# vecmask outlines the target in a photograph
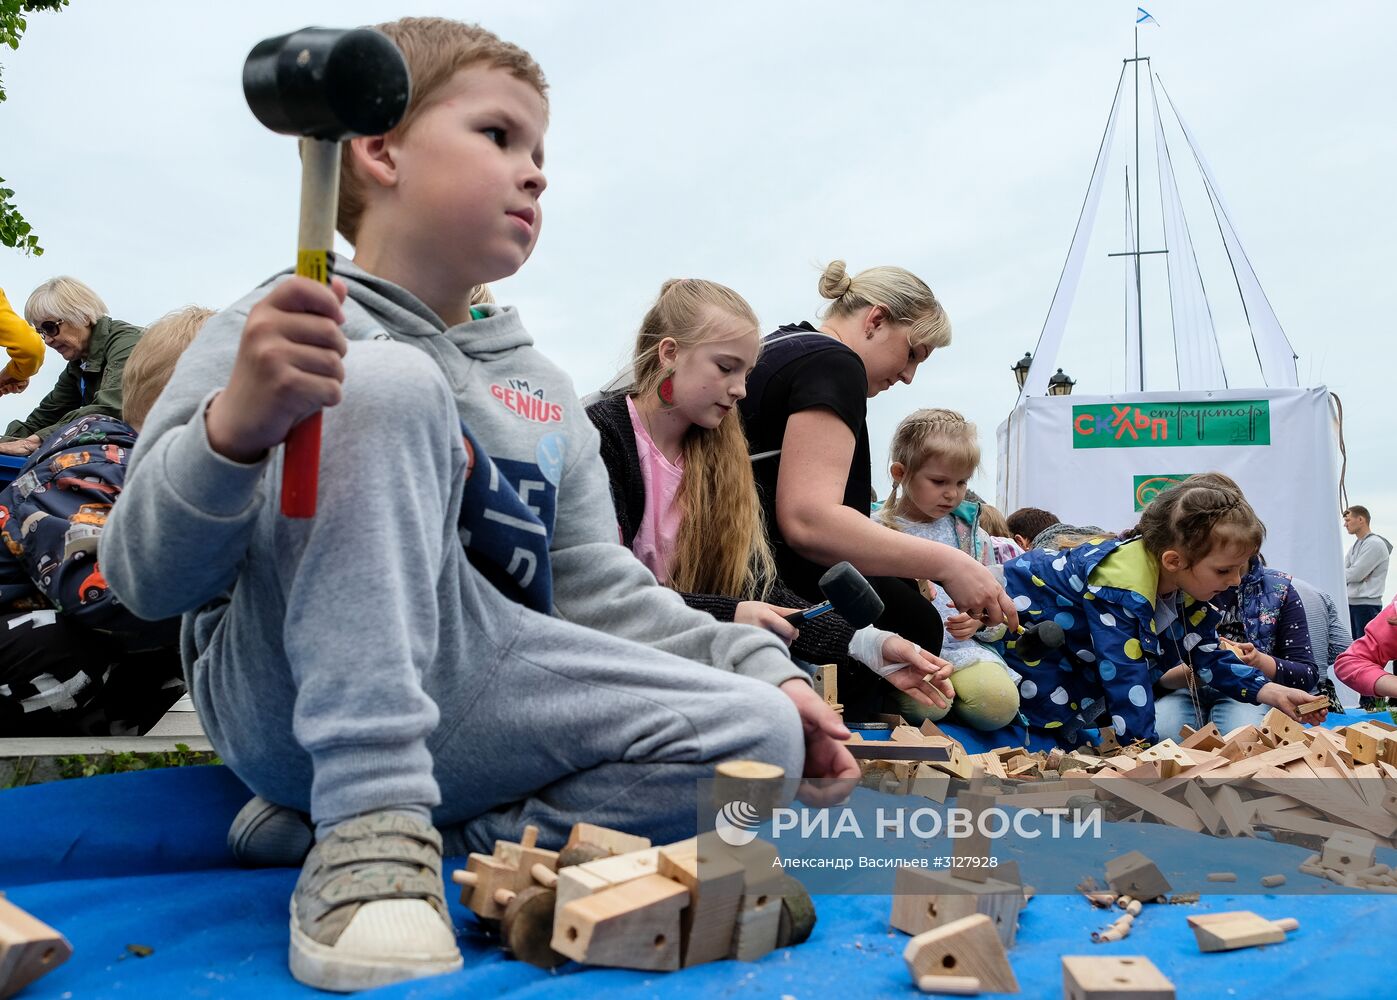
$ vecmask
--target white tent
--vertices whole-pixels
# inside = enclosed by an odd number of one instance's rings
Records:
[[[1171,482],[1202,471],[1220,471],[1236,479],[1268,527],[1264,553],[1269,563],[1304,579],[1333,598],[1343,614],[1346,606],[1339,513],[1341,508],[1338,461],[1342,431],[1328,389],[1299,387],[1293,350],[1245,254],[1212,175],[1183,119],[1165,94],[1203,182],[1247,321],[1263,385],[1240,389],[1225,369],[1189,226],[1184,216],[1153,78],[1149,78],[1165,249],[1140,251],[1138,161],[1135,217],[1131,215],[1128,186],[1126,232],[1135,252],[1118,255],[1128,263],[1125,352],[1126,393],[1100,396],[1044,396],[1058,356],[1095,220],[1115,134],[1126,71],[1123,67],[1073,240],[1016,407],[998,430],[998,503],[1006,513],[1028,505],[1049,510],[1068,522],[1120,530],[1135,524],[1145,503]],[[1174,361],[1173,371],[1146,371],[1139,310],[1141,254],[1167,253],[1170,323]],[[1137,77],[1136,122],[1138,152],[1139,88]]]

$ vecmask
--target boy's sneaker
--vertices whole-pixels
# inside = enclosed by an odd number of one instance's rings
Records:
[[[228,835],[228,846],[238,863],[245,867],[294,867],[303,864],[314,843],[314,828],[309,815],[255,796],[239,812],[231,823]]]
[[[446,908],[441,868],[441,838],[435,829],[413,816],[377,811],[340,824],[310,850],[291,901],[290,969],[295,979],[319,989],[347,992],[459,970],[463,963]]]

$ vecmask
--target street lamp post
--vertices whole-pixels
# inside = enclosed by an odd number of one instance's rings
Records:
[[[1010,367],[1021,391],[1025,383],[1032,364],[1033,358],[1031,352],[1025,352],[1025,355],[1019,361]]]
[[[1058,368],[1055,374],[1049,378],[1047,390],[1049,395],[1058,396],[1070,395],[1076,382],[1064,373],[1062,369]]]

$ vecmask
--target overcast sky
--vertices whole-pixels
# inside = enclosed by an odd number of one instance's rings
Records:
[[[1045,2],[654,2],[299,3],[246,0],[237,4],[77,0],[63,13],[34,15],[18,53],[0,49],[8,101],[0,106],[0,171],[48,251],[37,259],[0,251],[0,282],[17,308],[43,278],[70,273],[98,289],[115,317],[142,324],[187,303],[223,306],[293,259],[299,172],[293,141],[267,133],[248,112],[239,86],[242,61],[255,41],[333,16],[343,26],[414,14],[469,16],[536,55],[553,87],[544,231],[533,260],[495,290],[585,392],[607,380],[625,361],[637,322],[665,278],[692,275],[726,282],[748,297],[767,327],[814,316],[819,264],[840,256],[854,269],[894,263],[922,275],[948,307],[956,340],[924,366],[914,386],[887,391],[869,407],[876,483],[886,483],[886,445],[896,420],[919,405],[956,407],[979,425],[985,457],[975,487],[994,495],[995,430],[1016,399],[1009,365],[1035,344],[1062,268],[1124,57],[1131,55],[1135,2],[1092,0]],[[1390,393],[1396,209],[1392,115],[1397,4],[1158,0],[1145,4],[1161,25],[1141,31],[1141,46],[1203,148],[1255,270],[1298,354],[1301,385],[1328,385],[1345,403],[1349,499],[1373,508],[1375,529],[1397,539],[1397,484],[1387,472],[1393,445],[1381,429]],[[1123,174],[1134,140],[1127,106],[1085,275],[1059,360],[1086,393],[1122,390],[1123,265],[1104,255],[1124,245]],[[1194,233],[1234,384],[1260,384],[1210,214],[1181,168]],[[1149,355],[1169,356],[1163,267],[1144,276]],[[1144,122],[1143,246],[1161,232],[1149,119]],[[53,353],[27,394],[0,400],[0,419],[26,415],[63,366]]]

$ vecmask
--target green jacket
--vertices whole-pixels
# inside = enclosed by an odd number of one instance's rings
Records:
[[[38,434],[41,440],[68,423],[88,414],[102,414],[120,418],[122,414],[122,377],[125,364],[132,350],[144,332],[143,328],[104,316],[93,326],[87,358],[69,362],[59,377],[54,387],[25,420],[11,422],[4,433],[7,440]]]

